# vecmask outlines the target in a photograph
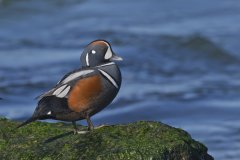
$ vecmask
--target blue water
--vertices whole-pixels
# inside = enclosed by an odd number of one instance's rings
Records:
[[[130,1],[124,0],[118,1],[104,0],[100,1],[94,0],[44,0],[40,1],[34,0],[9,0],[0,2],[0,97],[4,98],[0,103],[0,115],[13,119],[23,120],[30,116],[34,110],[37,102],[33,98],[49,89],[67,72],[79,67],[79,57],[84,46],[94,39],[106,39],[112,44],[113,50],[124,58],[123,62],[119,63],[123,76],[123,83],[120,93],[112,105],[93,117],[94,124],[111,124],[126,123],[139,120],[151,120],[160,121],[186,130],[196,139],[206,144],[209,149],[209,153],[219,160],[238,160],[240,156],[240,57],[239,49],[240,32],[240,4],[233,0],[192,1],[188,0],[181,2],[177,0],[168,1],[162,0],[134,0]]]

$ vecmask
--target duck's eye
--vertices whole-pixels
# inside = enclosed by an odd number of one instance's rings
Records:
[[[96,54],[96,51],[94,50],[92,50],[92,54]]]

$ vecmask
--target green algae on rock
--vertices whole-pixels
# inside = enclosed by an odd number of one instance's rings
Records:
[[[163,160],[210,160],[214,159],[207,153],[207,148],[202,144],[192,139],[190,135],[181,129],[174,128],[158,122],[144,122],[142,121],[124,125],[106,126],[85,134],[74,135],[72,131],[72,126],[62,123],[55,123],[35,122],[27,126],[17,130],[14,129],[19,123],[2,118],[0,121],[0,159],[8,160],[17,159],[22,159],[26,160],[31,159],[57,160],[64,159],[66,160],[71,159],[79,159],[90,160],[94,159],[101,160],[135,159],[138,160],[142,159]],[[82,129],[86,129],[86,127],[79,127]]]

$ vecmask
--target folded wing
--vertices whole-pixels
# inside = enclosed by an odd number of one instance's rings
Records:
[[[62,78],[57,84],[55,87],[48,91],[37,97],[39,100],[45,97],[51,96],[55,96],[59,98],[68,98],[68,95],[72,88],[78,80],[85,78],[86,78],[95,74],[96,74],[96,71],[93,69],[87,69],[83,70],[77,70],[73,72],[69,73]]]

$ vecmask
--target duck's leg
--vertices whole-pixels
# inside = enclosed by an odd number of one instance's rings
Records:
[[[90,131],[94,129],[94,126],[88,114],[86,118],[88,125],[88,130]]]
[[[73,130],[74,134],[84,134],[88,132],[89,131],[80,131],[76,124],[76,121],[72,121],[73,126],[74,128],[74,132]]]
[[[73,129],[74,134],[78,133],[79,130],[76,124],[76,121],[72,121],[73,128],[74,130]]]

